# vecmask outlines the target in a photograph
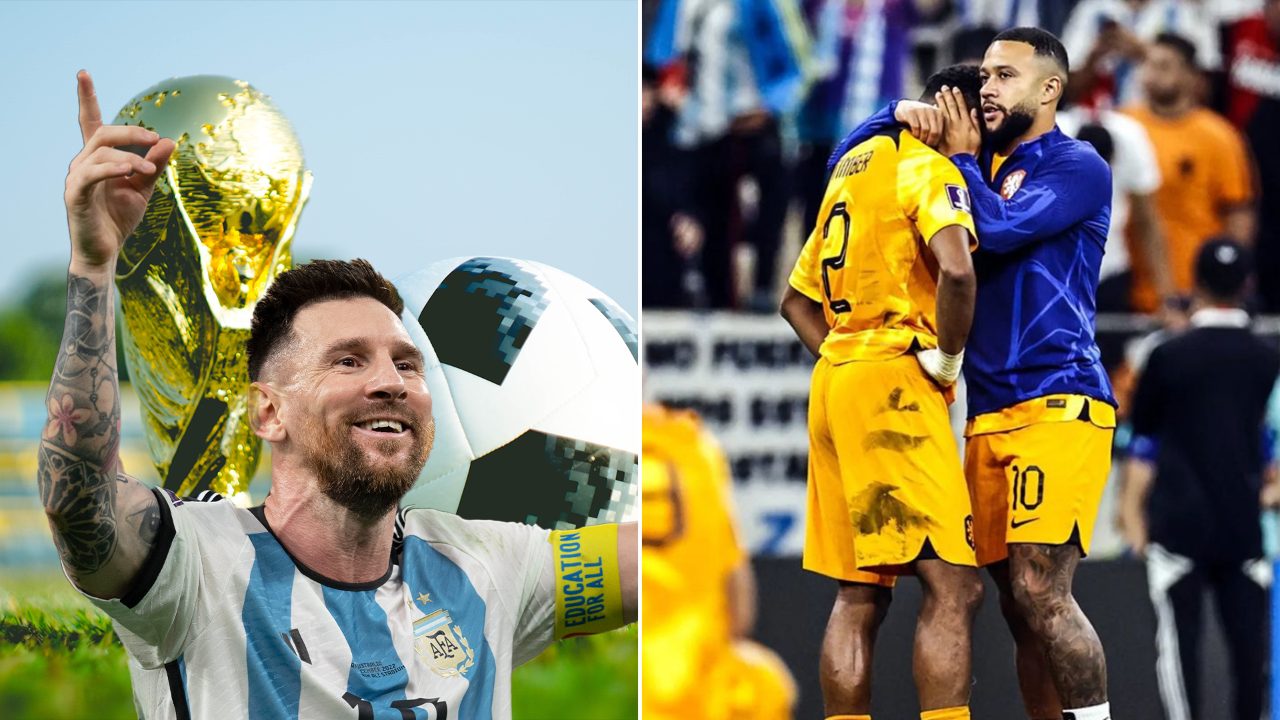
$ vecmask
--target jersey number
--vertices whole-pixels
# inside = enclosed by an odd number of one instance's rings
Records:
[[[426,699],[415,698],[392,701],[389,707],[399,710],[404,720],[414,720],[416,716],[412,708],[430,704],[437,714],[429,720],[447,720],[448,716],[446,702],[433,698]],[[351,707],[358,709],[358,720],[373,720],[375,716],[372,703],[347,691],[342,697]]]
[[[1037,465],[1031,465],[1020,471],[1019,466],[1012,466],[1014,473],[1012,509],[1017,510],[1020,504],[1024,510],[1034,510],[1040,506],[1043,500],[1045,474]],[[1035,486],[1034,502],[1029,502],[1028,495],[1028,488],[1034,482]]]
[[[822,259],[822,276],[825,293],[830,308],[833,313],[841,313],[851,311],[851,306],[848,300],[833,298],[828,270],[842,270],[845,265],[850,232],[850,217],[847,211],[845,202],[839,202],[834,205],[823,227],[823,234],[824,246],[829,234],[830,226],[833,220],[838,217],[843,220],[843,238],[840,252],[837,257]]]

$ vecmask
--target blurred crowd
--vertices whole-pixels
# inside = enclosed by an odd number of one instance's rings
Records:
[[[1280,313],[1280,213],[1261,211],[1280,203],[1280,0],[644,0],[642,235],[645,308],[700,308],[774,312],[789,264],[813,225],[826,180],[826,160],[843,135],[890,100],[915,97],[925,77],[951,62],[978,62],[991,39],[1004,27],[1040,25],[1061,37],[1070,57],[1069,107],[1059,115],[1061,129],[1093,144],[1113,167],[1112,219],[1098,296],[1099,312],[1148,314],[1172,329],[1185,325],[1197,251],[1209,240],[1229,238],[1251,248],[1256,272],[1247,306],[1253,312]]]
[[[814,224],[827,180],[827,160],[844,135],[891,100],[918,97],[925,77],[952,63],[979,63],[992,38],[1010,26],[1039,26],[1062,38],[1070,60],[1066,103],[1057,116],[1061,130],[1093,145],[1112,169],[1112,215],[1097,295],[1099,347],[1120,405],[1112,477],[1098,524],[1119,532],[1118,542],[1146,561],[1149,591],[1157,617],[1157,682],[1168,717],[1186,717],[1198,707],[1202,595],[1213,591],[1231,661],[1233,717],[1257,718],[1264,701],[1267,591],[1277,547],[1275,516],[1256,523],[1264,508],[1280,508],[1280,396],[1276,317],[1257,323],[1254,316],[1280,314],[1280,34],[1280,0],[645,0],[642,165],[642,288],[644,309],[718,309],[775,313],[786,275]],[[646,534],[650,526],[652,484],[645,473]],[[645,462],[650,460],[651,417],[646,414]],[[721,632],[720,653],[729,658],[730,633]]]

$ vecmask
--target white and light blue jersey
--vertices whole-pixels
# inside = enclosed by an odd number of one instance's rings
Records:
[[[385,576],[361,585],[330,581],[291,557],[273,535],[260,508],[240,509],[228,502],[187,502],[159,491],[163,530],[132,591],[119,600],[90,599],[110,616],[128,653],[137,711],[141,718],[271,719],[442,720],[509,718],[511,669],[537,655],[553,641],[555,607],[551,546],[546,529],[512,523],[468,520],[433,510],[404,510],[397,518],[396,545]]]

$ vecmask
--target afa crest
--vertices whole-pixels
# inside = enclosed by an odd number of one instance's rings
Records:
[[[1008,175],[1002,183],[1000,191],[1001,196],[1006,200],[1010,200],[1013,196],[1021,187],[1026,176],[1026,170],[1016,170]]]
[[[463,676],[475,663],[474,653],[460,626],[453,623],[447,610],[440,609],[413,622],[414,634],[414,648],[417,654],[428,662],[434,672],[442,677]]]

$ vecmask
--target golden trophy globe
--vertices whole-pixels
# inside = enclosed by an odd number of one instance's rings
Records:
[[[274,278],[292,265],[291,242],[312,181],[291,124],[267,96],[243,81],[217,76],[193,76],[162,81],[137,95],[118,113],[114,123],[143,126],[176,141],[176,150],[156,188],[141,224],[125,243],[118,262],[116,280],[123,311],[122,342],[131,379],[140,399],[149,452],[165,488],[183,496],[211,490],[246,504],[249,486],[261,455],[261,443],[249,426],[246,346],[253,309]]]

